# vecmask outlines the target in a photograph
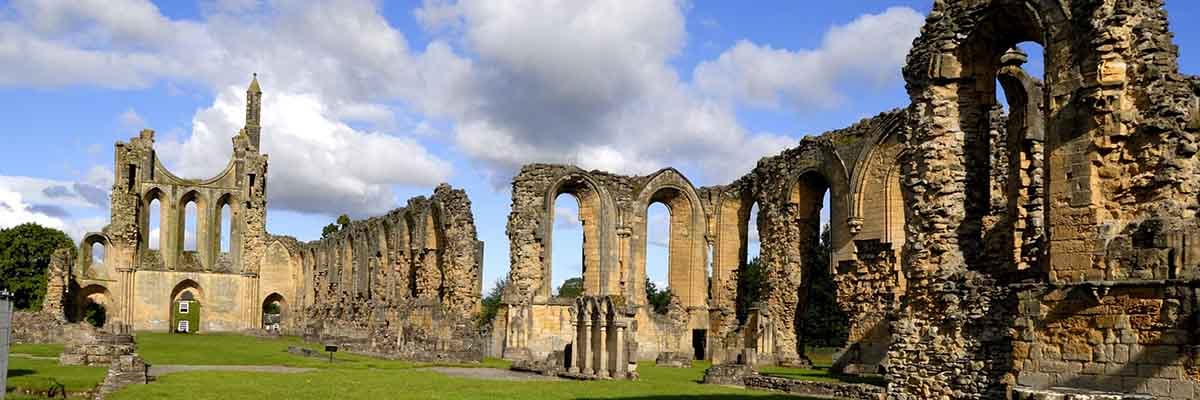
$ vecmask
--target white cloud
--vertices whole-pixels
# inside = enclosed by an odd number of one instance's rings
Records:
[[[450,3],[430,0],[415,14],[427,29],[448,34],[451,42],[460,43],[475,56],[469,83],[456,86],[463,91],[442,93],[461,100],[450,103],[461,105],[436,111],[455,120],[455,142],[462,151],[491,168],[504,172],[495,176],[507,180],[508,174],[526,162],[562,162],[626,173],[646,173],[671,165],[698,170],[703,176],[693,176],[701,182],[724,181],[748,170],[760,155],[772,153],[794,143],[792,139],[768,133],[749,134],[739,125],[731,105],[706,99],[679,79],[669,61],[681,51],[686,41],[684,3],[669,1],[643,2],[640,7],[628,7],[622,1],[580,2],[562,1],[465,1]]]
[[[130,108],[120,114],[117,119],[122,128],[129,130],[133,130],[143,128],[147,126],[147,123],[134,109]]]
[[[414,140],[379,133],[358,131],[338,121],[315,94],[264,94],[262,148],[271,158],[271,183],[268,194],[272,206],[299,211],[331,214],[345,212],[360,216],[383,213],[398,204],[390,188],[390,184],[401,183],[431,186],[448,177],[449,164],[433,155]],[[228,133],[243,120],[243,98],[238,87],[230,87],[220,93],[213,106],[197,113],[192,135],[184,141],[163,141],[157,146],[164,159],[175,160],[171,168],[188,177],[210,177],[225,167],[231,152]]]
[[[696,85],[705,92],[724,98],[764,107],[777,107],[783,104],[795,107],[819,106],[826,107],[838,104],[846,98],[838,87],[852,81],[862,81],[875,84],[890,82],[900,78],[899,70],[914,39],[918,34],[925,17],[909,7],[892,7],[878,14],[863,15],[848,24],[832,27],[825,33],[821,48],[795,51],[757,44],[743,40],[720,55],[716,60],[703,62],[695,68],[693,74]]]
[[[0,189],[0,229],[7,228],[30,222],[58,229],[62,229],[66,226],[62,220],[45,214],[36,212],[31,210],[29,205],[23,201],[21,194],[14,191],[4,189]]]
[[[259,72],[265,90],[263,151],[271,155],[272,183],[269,194],[272,207],[329,214],[346,212],[358,216],[383,212],[397,205],[391,187],[397,184],[432,186],[450,175],[450,165],[413,139],[375,129],[411,129],[427,136],[432,130],[420,118],[397,125],[392,104],[396,99],[419,99],[413,104],[439,104],[432,87],[458,82],[454,74],[470,63],[455,57],[446,45],[430,44],[427,57],[410,51],[404,37],[380,15],[379,4],[371,1],[291,2],[270,3],[272,10],[261,10],[257,2],[241,1],[206,4],[202,21],[173,20],[162,15],[155,5],[142,0],[59,2],[20,1],[14,2],[0,20],[0,85],[51,86],[83,84],[114,88],[143,88],[159,80],[192,82],[211,87],[217,95],[212,105],[196,112],[191,133],[175,138],[159,135],[160,158],[176,172],[187,177],[209,177],[226,167],[231,151],[231,140],[243,123],[244,101],[242,94],[250,72]],[[123,125],[144,125],[146,121],[130,109],[118,118]],[[351,127],[347,122],[367,122],[372,128]],[[19,76],[7,82],[3,76]]]
[[[922,17],[910,8],[894,8],[829,29],[819,49],[794,51],[741,41],[716,59],[697,66],[689,80],[680,77],[671,63],[687,45],[685,1],[648,1],[631,8],[623,0],[585,1],[428,0],[412,14],[435,38],[422,48],[414,48],[381,14],[380,5],[372,1],[285,2],[227,1],[205,4],[200,21],[170,19],[146,0],[56,2],[16,1],[0,17],[0,85],[53,86],[82,84],[114,88],[145,87],[159,81],[195,84],[214,90],[215,102],[195,114],[191,134],[160,138],[161,158],[183,176],[208,177],[224,167],[230,153],[230,140],[242,123],[241,93],[250,72],[258,72],[265,90],[263,149],[271,155],[271,205],[303,212],[373,214],[394,206],[393,184],[429,186],[450,175],[450,163],[426,149],[419,140],[448,140],[495,183],[507,183],[512,171],[529,162],[566,162],[624,173],[647,173],[671,165],[686,171],[696,184],[723,183],[748,171],[759,158],[795,144],[795,139],[774,133],[747,131],[737,119],[736,108],[743,103],[768,106],[838,98],[842,82],[893,80]],[[429,121],[445,121],[446,136]]]

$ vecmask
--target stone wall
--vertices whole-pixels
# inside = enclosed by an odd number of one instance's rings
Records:
[[[204,315],[200,318],[201,331],[239,331],[261,329],[263,300],[275,295],[299,305],[301,273],[295,242],[269,235],[265,230],[268,158],[260,149],[262,92],[255,78],[246,91],[247,103],[244,128],[230,136],[231,156],[227,167],[213,177],[195,179],[176,176],[161,163],[155,148],[155,132],[146,128],[131,139],[114,144],[114,178],[110,196],[111,222],[100,231],[86,233],[68,262],[61,262],[59,254],[53,259],[46,308],[67,321],[78,322],[89,305],[102,306],[108,322],[127,324],[142,330],[169,330],[171,304],[185,291],[200,296]],[[297,311],[285,317],[285,326],[298,327]],[[93,245],[103,246],[103,260],[93,260]],[[189,204],[195,207],[194,225],[187,224]],[[221,231],[222,220],[228,220],[230,229]],[[189,247],[185,238],[194,237],[194,247]],[[156,211],[158,220],[150,221]]]
[[[1195,368],[1193,347],[1196,335],[1190,288],[1188,233],[1195,227],[1196,145],[1196,92],[1179,72],[1161,0],[992,1],[937,2],[903,69],[912,103],[908,110],[910,152],[902,161],[904,199],[910,207],[902,265],[908,289],[893,324],[889,394],[896,399],[953,398],[1000,398],[1014,384],[1117,390],[1175,399],[1189,397],[1197,376],[1181,373]],[[1007,91],[1021,91],[1035,99],[1044,90],[1042,106],[1023,109],[1022,121],[1010,120],[1004,141],[995,135],[995,81],[999,78]],[[1012,47],[1024,41],[1035,41],[1045,48],[1045,85],[1012,84]],[[1029,117],[1042,114],[1044,147]],[[1040,223],[1028,212],[1044,212],[1044,232],[1029,231]]]
[[[747,346],[776,363],[804,365],[803,338],[797,335],[795,315],[803,315],[807,273],[828,267],[837,283],[839,303],[850,318],[850,344],[835,363],[841,370],[887,371],[890,399],[1003,398],[1015,388],[1032,391],[1061,386],[1084,391],[1121,391],[1164,398],[1193,398],[1200,375],[1200,314],[1195,290],[1200,274],[1197,159],[1200,143],[1200,78],[1180,75],[1162,0],[983,0],[936,2],[903,70],[912,104],[840,130],[803,138],[795,147],[762,159],[748,174],[726,185],[694,188],[672,168],[653,175],[628,177],[558,165],[529,164],[515,177],[509,226],[511,266],[505,333],[513,354],[545,354],[563,343],[529,336],[545,318],[530,318],[526,305],[553,304],[549,287],[553,200],[565,192],[579,198],[584,229],[585,294],[624,295],[635,308],[643,297],[637,289],[644,272],[644,212],[650,201],[674,202],[658,181],[696,201],[679,215],[704,214],[699,226],[685,226],[711,246],[711,288],[705,297],[696,295],[689,280],[675,277],[697,258],[671,244],[671,287],[682,286],[686,323],[668,329],[663,316],[637,317],[639,341],[657,352],[685,350],[690,343],[672,344],[671,336],[702,327],[708,329],[709,353],[726,362]],[[736,308],[738,269],[746,263],[748,224],[757,224],[766,274],[761,309],[750,327]],[[830,265],[810,265],[809,245],[817,239],[822,198],[828,192],[833,254]],[[1045,81],[1030,76],[1022,65],[1030,58],[1015,48],[1022,42],[1036,42],[1044,48]],[[1009,114],[997,102],[998,87],[1004,87]],[[749,222],[750,208],[758,205],[758,220]]]
[[[470,202],[464,191],[443,184],[436,188],[432,197],[417,197],[409,200],[406,207],[394,210],[383,216],[353,222],[323,239],[297,245],[303,269],[303,304],[304,334],[308,339],[344,346],[354,351],[376,353],[416,360],[481,360],[485,347],[475,317],[480,308],[483,242],[478,242]]]
[[[784,362],[804,363],[795,329],[795,316],[805,303],[800,293],[809,270],[845,265],[838,273],[847,312],[854,313],[856,350],[846,364],[879,366],[886,354],[887,340],[883,317],[904,291],[896,251],[903,243],[903,208],[896,159],[905,151],[896,134],[904,128],[905,113],[893,110],[849,128],[802,140],[798,146],[779,155],[763,158],[752,172],[728,185],[696,188],[674,168],[643,176],[623,176],[560,165],[534,164],[525,166],[513,180],[512,210],[508,224],[511,263],[510,288],[504,299],[510,311],[495,332],[504,332],[506,346],[520,349],[505,354],[529,354],[537,360],[564,347],[571,333],[547,311],[559,302],[551,296],[554,202],[559,195],[571,195],[579,201],[584,234],[583,263],[584,295],[623,295],[636,317],[632,334],[639,338],[638,360],[654,360],[662,353],[693,354],[693,331],[705,330],[705,356],[739,353],[737,298],[738,271],[747,261],[749,223],[757,224],[762,241],[761,258],[767,269],[764,305],[778,320],[771,323],[778,353],[763,355]],[[655,202],[670,206],[669,287],[678,300],[663,315],[650,310],[645,300],[646,209]],[[809,266],[808,246],[818,240],[823,196],[830,193],[834,264]],[[750,209],[759,205],[758,220],[750,221]],[[875,252],[860,264],[857,253]],[[856,242],[870,248],[856,250]]]

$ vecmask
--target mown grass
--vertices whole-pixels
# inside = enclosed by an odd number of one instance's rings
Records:
[[[175,398],[231,400],[273,398],[303,399],[594,399],[681,400],[753,398],[776,399],[804,399],[799,397],[735,388],[700,384],[704,371],[711,365],[700,361],[687,369],[657,368],[652,362],[639,364],[640,379],[636,381],[497,381],[448,376],[421,368],[432,364],[380,359],[338,352],[331,364],[327,358],[305,357],[287,353],[288,345],[321,350],[320,344],[306,343],[295,337],[265,338],[227,334],[182,335],[139,331],[137,335],[138,353],[151,364],[214,365],[273,365],[313,368],[317,371],[295,374],[203,371],[175,373],[160,377],[153,384],[128,387],[111,397],[115,399],[160,399]],[[89,391],[104,379],[105,369],[100,367],[59,367],[55,361],[12,358],[9,385],[42,392],[59,383],[69,391]],[[829,357],[815,351],[811,356],[825,369],[807,370],[764,368],[764,373],[801,379],[839,380],[828,375]],[[42,356],[56,356],[62,346],[26,347],[20,352]],[[481,363],[462,366],[508,369],[510,361],[488,358]]]
[[[388,370],[374,369],[345,369],[337,367],[301,374],[198,372],[167,375],[150,385],[130,387],[116,394],[112,399],[147,399],[187,397],[191,399],[215,399],[226,400],[276,398],[299,399],[537,399],[733,399],[742,398],[775,399],[805,399],[798,397],[734,388],[699,384],[707,363],[698,363],[689,369],[656,368],[650,362],[639,365],[640,379],[636,381],[585,381],[529,382],[498,381],[451,377],[418,368]]]
[[[107,368],[103,367],[71,366],[61,366],[54,360],[39,360],[20,357],[9,357],[8,378],[6,384],[6,390],[31,391],[37,393],[45,393],[52,388],[57,387],[72,392],[88,391],[94,388],[103,381],[106,375]]]
[[[10,348],[10,354],[26,354],[41,357],[58,357],[61,352],[63,351],[64,345],[60,344],[13,344]]]

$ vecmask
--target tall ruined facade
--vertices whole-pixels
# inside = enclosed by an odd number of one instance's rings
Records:
[[[584,232],[583,259],[585,295],[623,297],[619,309],[634,321],[628,335],[636,341],[639,359],[653,359],[657,353],[691,352],[702,339],[706,357],[725,363],[753,348],[759,359],[786,365],[804,365],[803,340],[795,330],[805,305],[805,285],[816,267],[833,273],[839,306],[850,317],[849,344],[834,366],[847,371],[884,371],[890,399],[994,399],[1020,391],[1058,387],[1143,394],[1172,400],[1200,397],[1200,259],[1195,241],[1200,197],[1196,156],[1200,131],[1200,78],[1180,75],[1162,0],[949,0],[936,2],[903,70],[912,104],[840,130],[805,138],[796,147],[760,161],[752,171],[728,185],[696,188],[672,168],[649,176],[627,177],[557,165],[528,165],[514,178],[512,210],[508,225],[511,253],[510,286],[494,331],[501,333],[506,358],[541,358],[572,344],[570,306],[549,291],[554,199],[564,192],[577,198]],[[669,286],[680,295],[664,315],[650,312],[644,296],[646,207],[659,201],[670,208]],[[760,307],[737,311],[739,268],[745,265],[750,223],[757,224],[766,274]],[[831,265],[811,265],[810,244],[819,238],[819,212],[828,193],[832,248]],[[1029,57],[1016,48],[1027,41],[1044,48],[1044,82],[1024,70]],[[758,205],[758,220],[748,220],[753,205]],[[1008,110],[996,99],[1002,87]]]
[[[196,302],[193,313],[200,313],[199,326],[187,326],[188,331],[235,331],[261,327],[263,302],[269,297],[284,299],[284,303],[298,299],[301,273],[286,243],[268,234],[265,229],[268,156],[260,152],[262,94],[256,78],[247,89],[246,126],[232,139],[233,155],[226,169],[209,179],[188,179],[175,176],[162,165],[154,148],[154,131],[144,130],[135,138],[115,144],[114,184],[111,193],[111,221],[102,231],[84,235],[68,291],[66,315],[76,320],[88,303],[103,304],[109,321],[124,323],[140,330],[176,330],[173,304],[183,299]],[[92,252],[96,244],[103,246],[103,260],[94,260]],[[295,310],[282,310],[285,316]],[[291,318],[285,324],[294,328]],[[228,229],[222,231],[223,218]]]
[[[108,322],[129,325],[138,330],[206,332],[271,329],[294,334],[307,333],[322,340],[330,335],[350,341],[377,337],[413,337],[439,345],[440,326],[472,320],[480,304],[482,242],[478,241],[467,194],[442,184],[429,199],[418,197],[388,215],[355,222],[321,241],[302,243],[290,237],[270,235],[265,229],[268,157],[260,151],[262,94],[256,77],[247,89],[246,126],[232,139],[233,155],[225,170],[210,179],[183,179],[169,172],[158,159],[151,129],[115,146],[115,179],[111,196],[111,223],[101,231],[85,234],[73,265],[52,277],[48,299],[55,299],[52,312],[73,323],[82,319],[88,307],[103,306]],[[395,355],[400,348],[365,348]],[[337,329],[361,325],[374,331]],[[102,260],[92,249],[103,246]],[[472,324],[468,338],[479,336]],[[403,328],[401,319],[417,321]]]

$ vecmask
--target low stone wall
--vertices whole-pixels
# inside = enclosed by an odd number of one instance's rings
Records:
[[[135,350],[135,343],[132,334],[128,333],[128,329],[121,329],[117,327],[121,333],[113,333],[101,331],[86,325],[78,328],[75,335],[69,338],[65,344],[63,352],[59,355],[59,364],[67,365],[108,366],[121,357],[134,354]]]
[[[677,352],[662,352],[656,357],[655,362],[657,367],[682,368],[690,368],[693,360],[692,354]]]
[[[719,364],[713,366],[706,370],[703,382],[709,384],[739,386],[744,386],[744,381],[746,377],[757,375],[757,373],[752,366],[743,364]]]
[[[64,343],[66,335],[64,331],[69,324],[62,322],[51,313],[39,312],[17,311],[12,314],[12,334],[11,339],[13,344],[41,344]]]
[[[783,392],[793,394],[830,397],[842,399],[880,400],[886,399],[885,388],[872,385],[805,381],[757,375],[750,375],[743,379],[744,386],[748,388]]]
[[[485,344],[475,321],[446,311],[440,304],[416,301],[398,306],[379,307],[372,310],[355,308],[344,310],[338,309],[314,310],[305,334],[306,341],[332,345],[337,345],[345,351],[403,360],[430,362],[481,362],[484,356]]]
[[[96,391],[93,400],[99,400],[103,399],[108,395],[126,386],[137,384],[146,384],[150,382],[150,378],[148,372],[150,366],[144,362],[142,358],[136,354],[128,354],[117,357],[110,363],[108,372],[104,381]]]

